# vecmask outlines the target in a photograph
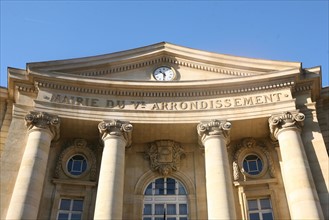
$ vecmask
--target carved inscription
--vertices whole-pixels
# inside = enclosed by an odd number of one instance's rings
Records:
[[[274,93],[245,96],[221,98],[204,100],[188,101],[165,101],[157,102],[137,100],[112,99],[100,98],[84,97],[61,94],[54,94],[50,97],[44,97],[44,99],[54,103],[67,104],[76,106],[80,106],[99,107],[113,109],[141,110],[160,111],[180,111],[203,110],[212,110],[228,108],[237,108],[242,107],[259,105],[278,102],[290,99],[289,95],[282,92],[276,92]]]

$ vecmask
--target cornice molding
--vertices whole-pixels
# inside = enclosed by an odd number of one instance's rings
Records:
[[[99,88],[100,87],[123,87],[121,88],[138,87],[143,89],[156,88],[163,88],[174,89],[193,86],[196,90],[197,87],[203,89],[211,87],[240,87],[244,85],[257,85],[272,82],[279,83],[279,84],[288,82],[286,81],[294,82],[298,81],[298,76],[300,73],[300,69],[289,69],[287,70],[279,71],[241,77],[226,77],[210,79],[206,80],[202,79],[196,80],[179,80],[167,82],[159,82],[148,79],[139,80],[117,79],[112,79],[104,77],[80,76],[59,72],[54,73],[42,71],[29,71],[30,78],[35,81],[48,82],[57,82],[63,84],[75,84],[79,81],[79,85],[92,86]]]
[[[37,90],[35,86],[30,84],[27,84],[17,83],[15,86],[18,91],[23,92],[33,93],[37,93]]]
[[[240,85],[241,87],[233,89],[221,88],[216,87],[216,89],[212,88],[206,90],[202,89],[197,90],[193,87],[172,91],[172,88],[163,88],[163,90],[155,89],[158,91],[146,91],[141,88],[122,89],[114,88],[112,89],[83,87],[50,82],[43,81],[39,81],[35,83],[37,88],[42,88],[53,89],[63,91],[67,91],[99,95],[125,96],[136,97],[200,97],[227,95],[258,92],[275,90],[280,89],[293,87],[295,83],[292,81],[280,82],[276,82],[272,83],[266,82],[267,83],[262,85],[246,86]]]
[[[54,179],[56,178],[52,179],[52,181],[54,184],[58,184],[73,185],[83,185],[93,187],[97,185],[97,182],[81,180],[64,179]]]
[[[240,186],[248,186],[259,185],[257,186],[264,184],[269,185],[273,184],[277,184],[278,180],[276,178],[273,178],[269,179],[261,179],[245,181],[234,181],[233,183],[235,187]]]
[[[222,54],[190,48],[172,44],[167,42],[161,42],[156,44],[112,53],[103,55],[94,56],[79,58],[62,60],[30,63],[27,65],[27,69],[54,71],[62,69],[63,70],[71,70],[79,68],[87,68],[99,66],[107,66],[113,64],[123,64],[122,68],[131,66],[127,63],[140,62],[137,60],[144,60],[142,63],[148,58],[153,57],[157,57],[165,55],[171,55],[174,57],[173,62],[177,62],[176,58],[182,58],[188,60],[193,60],[201,63],[208,64],[210,63],[216,66],[227,66],[236,69],[247,69],[245,70],[253,69],[259,72],[263,72],[274,71],[292,68],[300,68],[302,63],[298,62],[279,61],[242,57]],[[147,61],[144,65],[148,63],[154,61]],[[203,68],[201,64],[199,68]],[[172,62],[169,59],[168,62]],[[101,71],[100,74],[104,74]],[[96,72],[92,74],[97,74]]]
[[[314,83],[310,82],[305,82],[307,83],[299,83],[294,87],[294,91],[292,92],[301,92],[313,90],[312,89],[313,86],[311,85]]]

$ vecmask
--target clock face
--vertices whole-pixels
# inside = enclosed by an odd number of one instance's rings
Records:
[[[154,77],[157,81],[170,81],[174,79],[175,77],[175,73],[174,69],[169,67],[163,66],[158,68],[154,71],[153,75]]]

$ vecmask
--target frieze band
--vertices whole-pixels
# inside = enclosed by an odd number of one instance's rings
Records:
[[[226,97],[214,99],[210,99],[191,101],[188,100],[184,101],[176,101],[173,96],[173,99],[165,102],[156,102],[145,100],[133,100],[98,97],[83,97],[64,94],[53,94],[50,98],[48,95],[44,97],[44,100],[54,103],[65,104],[77,106],[81,106],[114,109],[132,110],[167,111],[183,111],[206,110],[211,110],[231,108],[253,106],[259,105],[279,102],[291,99],[290,95],[288,93],[280,92],[275,92],[271,93],[235,97]],[[158,97],[155,94],[150,97]]]

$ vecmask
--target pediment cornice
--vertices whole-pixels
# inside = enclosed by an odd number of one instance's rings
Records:
[[[82,58],[32,63],[27,64],[27,71],[58,72],[83,76],[92,76],[97,77],[141,68],[163,63],[187,67],[193,69],[207,71],[230,76],[235,77],[255,75],[264,73],[301,67],[301,63],[297,62],[276,61],[241,57],[221,54],[188,48],[163,42],[156,44],[139,48],[104,55]]]
[[[46,88],[55,90],[63,92],[76,92],[88,94],[103,95],[119,96],[140,97],[190,97],[188,98],[195,97],[220,96],[221,95],[231,95],[245,93],[251,93],[268,91],[290,87],[294,86],[294,82],[289,82],[274,84],[269,82],[267,85],[257,86],[252,86],[243,88],[235,89],[222,89],[200,90],[196,90],[192,91],[187,89],[183,89],[178,91],[169,91],[165,90],[151,91],[143,91],[139,89],[120,90],[112,89],[86,88],[75,86],[69,86],[61,84],[42,82],[37,82],[36,85],[39,88]],[[28,89],[20,87],[21,91],[22,90]]]

